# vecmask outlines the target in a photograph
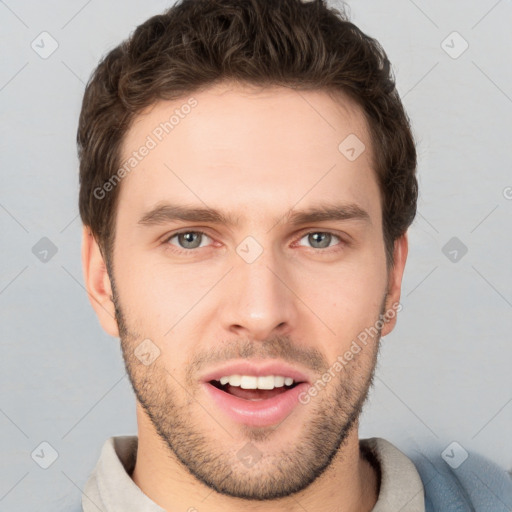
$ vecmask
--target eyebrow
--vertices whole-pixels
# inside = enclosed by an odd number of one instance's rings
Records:
[[[177,205],[166,202],[161,202],[141,216],[138,224],[145,226],[151,226],[160,225],[175,221],[202,222],[225,225],[231,227],[239,226],[241,217],[207,207],[194,207],[182,205]],[[303,210],[289,210],[287,214],[274,218],[276,224],[283,220],[293,226],[317,222],[355,220],[372,224],[370,214],[355,203],[343,203],[341,204],[324,204],[317,206],[313,206]]]

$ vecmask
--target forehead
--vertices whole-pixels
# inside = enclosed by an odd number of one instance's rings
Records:
[[[260,88],[230,84],[221,84],[177,100],[157,102],[137,116],[124,139],[121,154],[121,163],[126,171],[122,180],[117,214],[133,216],[149,210],[160,202],[204,206],[235,214],[243,223],[263,218],[274,219],[295,205],[306,208],[310,204],[347,202],[358,205],[373,217],[380,216],[380,196],[372,165],[370,138],[364,116],[360,108],[346,96],[340,94],[335,98],[324,91],[297,91],[282,87]]]

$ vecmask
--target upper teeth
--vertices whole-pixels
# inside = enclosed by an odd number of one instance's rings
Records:
[[[260,377],[244,375],[232,375],[230,376],[224,376],[219,379],[222,386],[228,383],[232,386],[240,387],[243,389],[261,389],[270,390],[276,387],[283,387],[283,385],[291,386],[295,380],[289,377],[268,375],[270,376],[258,376]]]

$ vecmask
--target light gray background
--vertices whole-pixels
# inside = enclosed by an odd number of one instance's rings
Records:
[[[511,1],[352,0],[352,19],[361,29],[381,42],[394,66],[398,86],[418,141],[420,194],[417,217],[410,231],[410,251],[403,284],[402,309],[396,330],[384,339],[376,382],[362,419],[361,437],[382,436],[402,448],[431,445],[439,454],[454,440],[465,450],[485,454],[506,469],[512,468],[512,246],[510,236],[512,215],[511,128],[512,124]],[[80,247],[81,226],[77,206],[78,181],[75,136],[84,85],[100,57],[127,36],[141,22],[171,5],[169,1],[0,1],[1,54],[0,81],[1,132],[0,137],[1,182],[0,195],[1,253],[0,276],[1,337],[0,382],[0,511],[67,510],[80,502],[81,490],[98,457],[102,444],[109,436],[136,433],[134,398],[125,372],[118,341],[102,331],[83,287]],[[46,30],[60,45],[53,54],[44,60],[30,46]],[[46,471],[33,461],[44,440],[59,453],[57,459]],[[45,236],[59,249],[46,263],[37,258],[31,248]],[[468,248],[466,254],[452,262],[442,249],[453,236]],[[465,44],[453,31],[457,31],[470,47],[455,59]]]

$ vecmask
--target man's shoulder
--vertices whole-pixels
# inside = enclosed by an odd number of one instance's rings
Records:
[[[477,453],[468,453],[460,444],[453,442],[443,451],[432,449],[417,449],[405,450],[406,454],[414,464],[423,482],[425,494],[425,512],[452,512],[479,511],[508,512],[512,511],[512,478],[510,474],[496,463]]]

